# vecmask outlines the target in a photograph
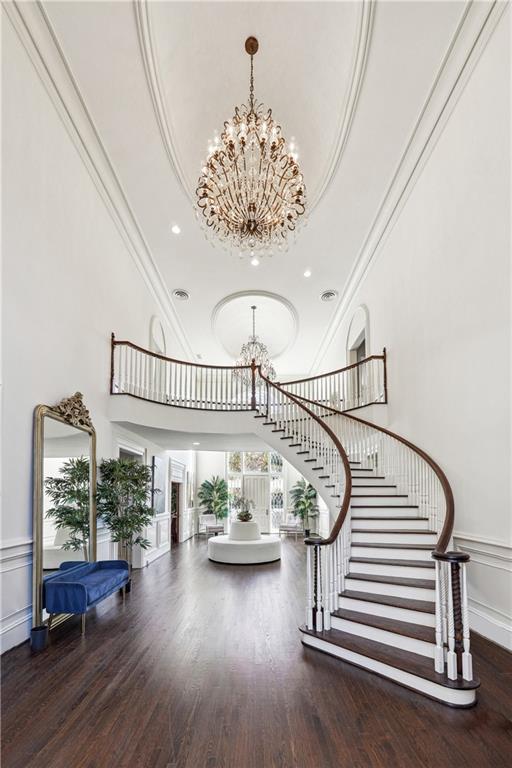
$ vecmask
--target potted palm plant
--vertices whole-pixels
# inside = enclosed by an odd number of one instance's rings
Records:
[[[296,482],[294,486],[290,489],[290,493],[294,514],[303,521],[304,531],[306,537],[310,536],[310,518],[315,518],[318,514],[316,502],[317,496],[316,489],[303,478]]]
[[[45,493],[53,504],[46,512],[45,516],[53,519],[56,528],[65,530],[67,538],[61,549],[75,551],[82,550],[84,559],[88,561],[88,553],[90,509],[90,490],[89,459],[84,457],[68,459],[62,464],[59,477],[48,477],[45,481]]]
[[[131,569],[133,546],[138,545],[143,549],[148,549],[151,545],[144,535],[144,530],[151,522],[155,511],[148,502],[150,498],[152,476],[150,467],[129,459],[103,459],[100,465],[100,479],[97,492],[97,506],[98,514],[110,530],[113,541],[119,543],[121,558],[127,560]]]
[[[226,518],[228,514],[228,486],[225,480],[219,476],[212,476],[211,480],[205,480],[201,485],[198,492],[198,498],[200,507],[204,509],[207,514],[214,514],[217,522]]]

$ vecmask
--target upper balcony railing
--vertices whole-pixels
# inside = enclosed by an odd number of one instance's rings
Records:
[[[334,371],[306,378],[280,383],[282,388],[296,396],[343,411],[355,410],[376,403],[387,403],[387,386],[386,353],[385,347],[381,355],[372,355],[356,363]]]

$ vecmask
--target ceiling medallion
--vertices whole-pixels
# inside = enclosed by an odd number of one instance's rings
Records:
[[[248,385],[252,381],[251,374],[246,367],[252,365],[253,359],[258,367],[260,366],[262,375],[273,381],[276,375],[275,370],[269,356],[268,349],[263,343],[258,340],[255,329],[255,314],[257,307],[253,304],[251,308],[253,316],[252,319],[252,335],[246,343],[242,345],[239,359],[236,361],[236,365],[245,369],[237,372]]]
[[[238,250],[241,256],[272,255],[272,250],[286,250],[290,233],[294,233],[306,209],[306,191],[294,143],[287,144],[281,133],[281,127],[274,121],[271,110],[254,99],[253,58],[258,49],[258,40],[250,36],[245,43],[245,50],[250,56],[250,85],[248,105],[237,106],[233,117],[224,123],[224,132],[210,144],[208,157],[202,169],[196,192],[199,214],[208,234],[219,240],[228,248]]]

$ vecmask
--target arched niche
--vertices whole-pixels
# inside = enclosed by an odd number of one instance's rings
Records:
[[[166,354],[166,339],[164,329],[160,319],[156,316],[152,316],[150,323],[149,342],[149,349],[152,351],[165,356]]]
[[[346,356],[347,364],[356,363],[370,355],[370,333],[369,312],[366,305],[360,305],[355,311],[350,322],[347,334],[346,347]]]

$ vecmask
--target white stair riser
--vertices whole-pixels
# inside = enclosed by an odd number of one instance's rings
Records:
[[[355,579],[349,577],[345,577],[345,589],[352,591],[356,591],[400,597],[413,599],[434,601],[435,597],[435,587],[433,582],[432,589],[418,587],[404,586],[400,585]]]
[[[435,618],[434,614],[427,613],[410,609],[400,608],[379,603],[362,600],[358,600],[341,596],[339,598],[339,607],[354,611],[398,620],[430,627],[435,627]]]
[[[402,544],[431,544],[434,550],[438,536],[434,533],[430,534],[414,533],[377,533],[370,531],[362,533],[358,532],[352,533],[352,543],[379,543]],[[357,525],[352,527],[358,527]]]
[[[431,552],[435,549],[421,549],[374,547],[370,545],[366,546],[363,543],[363,546],[352,547],[351,552],[351,557],[359,557],[383,559],[418,560],[432,562]]]
[[[415,508],[411,508],[404,505],[395,506],[386,504],[384,508],[368,505],[366,502],[362,503],[358,500],[352,500],[352,506],[351,513],[352,519],[356,519],[360,517],[410,517],[415,515],[419,511]]]
[[[360,519],[352,513],[352,528],[360,529],[364,529],[369,531],[374,530],[381,530],[385,529],[398,530],[402,529],[407,530],[428,530],[429,521],[425,519],[409,520],[402,521],[400,520],[387,520],[383,518],[376,520]]]
[[[465,707],[470,706],[475,702],[476,694],[474,690],[462,690],[447,688],[420,677],[367,657],[362,654],[353,652],[335,645],[323,639],[303,634],[302,642],[307,645],[379,674],[412,689],[451,705]]]
[[[360,507],[371,507],[384,505],[387,509],[407,505],[411,503],[407,497],[400,497],[384,495],[370,496],[358,493],[356,488],[352,494],[351,503]]]
[[[424,569],[420,567],[367,563],[350,562],[350,571],[359,575],[370,574],[388,576],[395,576],[407,578],[429,578],[433,571],[429,569]]]
[[[398,648],[434,659],[435,644],[427,642],[378,628],[332,616],[331,621],[332,628]]]
[[[354,486],[352,491],[356,494],[360,494],[364,495],[364,493],[372,494],[376,494],[383,497],[396,496],[398,492],[397,487],[375,487],[374,489],[368,488],[363,488],[361,484],[360,486]]]
[[[367,485],[374,486],[387,485],[386,480],[379,477],[371,477],[366,476],[362,477],[355,475],[357,476],[352,476],[352,487],[369,486]]]

